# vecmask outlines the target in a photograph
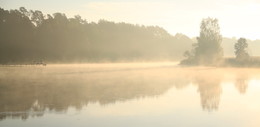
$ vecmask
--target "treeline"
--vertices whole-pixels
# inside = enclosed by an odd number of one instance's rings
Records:
[[[58,62],[89,62],[112,61],[125,61],[148,60],[177,60],[181,58],[183,52],[189,48],[192,42],[193,41],[184,35],[180,34],[173,36],[163,29],[157,26],[146,26],[123,23],[116,23],[104,20],[100,20],[98,23],[92,22],[88,22],[80,16],[78,15],[73,18],[68,18],[65,14],[61,13],[48,14],[46,15],[37,10],[28,10],[22,6],[21,8],[14,10],[5,10],[0,8],[0,64],[15,63],[26,63],[35,61]]]
[[[196,65],[217,66],[229,66],[250,67],[260,67],[260,58],[258,57],[254,57],[250,56],[250,54],[248,50],[248,46],[247,39],[245,38],[239,38],[235,44],[234,45],[234,52],[235,58],[224,58],[224,54],[222,45],[222,41],[223,39],[221,34],[220,33],[220,28],[218,22],[218,20],[213,18],[207,18],[202,20],[200,28],[200,35],[197,39],[197,43],[193,43],[192,48],[191,50],[187,51],[184,52],[184,57],[185,55],[186,59],[182,60],[180,64],[185,65]]]
[[[225,56],[229,57],[233,57],[235,56],[235,52],[234,54],[235,50],[234,48],[235,42],[236,44],[239,38],[227,38],[223,37],[222,44],[223,49],[224,53]],[[260,40],[253,40],[247,39],[248,47],[248,52],[250,56],[260,56],[260,50],[258,50],[260,47]]]

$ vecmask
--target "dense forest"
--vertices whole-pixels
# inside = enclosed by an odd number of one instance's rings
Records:
[[[50,63],[56,63],[60,62],[64,63],[79,62],[105,62],[136,61],[150,61],[169,60],[178,61],[183,59],[183,53],[196,44],[197,40],[196,38],[190,38],[183,34],[172,35],[162,28],[157,26],[146,26],[142,25],[125,23],[123,22],[119,23],[103,20],[99,20],[99,22],[89,22],[85,19],[82,19],[81,16],[77,15],[72,18],[68,18],[64,13],[44,14],[38,10],[28,10],[21,6],[19,9],[11,10],[6,10],[0,7],[0,64],[28,64],[42,61]],[[235,38],[227,38],[223,37],[221,45],[224,57],[235,57],[235,52],[234,45],[238,40]],[[248,52],[250,56],[260,56],[260,50],[257,50],[260,45],[260,40],[247,40],[248,46]]]
[[[36,61],[53,62],[102,62],[107,61],[111,62],[118,61],[137,61],[174,60],[179,60],[182,56],[183,52],[191,47],[192,40],[186,36],[181,34],[171,35],[165,30],[157,26],[151,26],[135,25],[122,22],[123,23],[117,23],[104,20],[101,20],[97,23],[93,22],[89,22],[77,15],[73,18],[68,18],[64,13],[44,14],[38,10],[28,10],[22,6],[21,8],[13,10],[5,10],[0,8],[0,58],[0,64],[27,63],[31,63]]]

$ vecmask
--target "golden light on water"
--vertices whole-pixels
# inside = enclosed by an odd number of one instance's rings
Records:
[[[0,0],[0,122],[0,127],[105,127],[221,127],[259,127],[260,109],[260,42],[259,38],[260,28],[260,2],[256,0],[170,0],[153,1],[145,0],[134,1],[126,0],[122,1],[112,0],[69,0],[63,1],[39,0],[35,1],[29,0]]]
[[[4,119],[19,118],[19,114],[15,115],[10,114],[10,111],[14,111],[21,112],[21,117],[26,114],[26,122],[20,125],[30,126],[35,119],[32,114],[41,113],[37,118],[45,117],[49,120],[53,114],[57,118],[63,113],[64,124],[69,123],[76,124],[73,119],[79,119],[78,124],[96,126],[103,126],[106,122],[104,124],[97,122],[104,118],[113,123],[108,124],[117,126],[126,124],[135,125],[156,126],[162,122],[172,126],[180,124],[184,126],[197,125],[205,125],[222,124],[220,125],[258,126],[259,108],[260,104],[257,99],[260,95],[258,91],[260,90],[260,73],[259,69],[247,68],[226,68],[204,67],[179,67],[173,63],[137,63],[132,65],[127,63],[119,63],[115,64],[96,64],[50,65],[46,67],[25,66],[13,68],[9,67],[1,67],[0,79],[1,79],[2,96],[0,96],[2,101],[0,109],[2,113],[1,115],[3,120],[0,124],[12,124]],[[134,123],[130,121],[139,119],[142,121]],[[144,122],[153,118],[157,118],[148,123]],[[92,122],[83,122],[88,119],[92,119]],[[10,107],[11,103],[17,103],[17,105]],[[122,121],[119,119],[129,119],[129,121]],[[190,121],[184,123],[179,120]],[[112,122],[116,120],[123,123]],[[26,90],[29,94],[23,94]],[[31,78],[26,76],[32,74]],[[55,122],[50,125],[57,125]],[[226,118],[229,122],[224,122]],[[20,123],[18,119],[14,121]],[[37,106],[34,105],[37,100]],[[14,69],[15,73],[11,70]]]

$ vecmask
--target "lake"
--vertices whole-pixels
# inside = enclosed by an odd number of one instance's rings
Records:
[[[136,63],[92,64],[56,64],[44,66],[0,66],[0,127],[69,127],[73,126],[78,127],[186,127],[260,127],[260,69],[252,68],[227,68],[205,67],[180,67],[173,63],[166,63]]]

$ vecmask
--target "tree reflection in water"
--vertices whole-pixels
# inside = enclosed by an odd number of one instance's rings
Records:
[[[190,68],[154,68],[156,69],[140,70],[114,71],[92,73],[56,74],[43,71],[38,71],[30,70],[26,71],[22,70],[13,72],[7,70],[3,71],[0,75],[0,119],[15,118],[27,119],[29,117],[36,117],[43,116],[45,112],[51,111],[60,112],[66,112],[68,108],[73,107],[78,110],[82,110],[82,107],[86,106],[90,103],[99,103],[100,105],[104,105],[137,98],[155,97],[161,95],[171,88],[174,87],[180,89],[192,84],[196,86],[200,95],[201,101],[201,105],[204,110],[211,111],[217,110],[220,102],[220,98],[222,91],[221,83],[224,78],[224,76],[227,72],[222,70],[218,71],[214,69],[208,70],[201,70]],[[245,93],[248,83],[246,82],[249,77],[244,75],[238,78],[235,84],[240,93]]]
[[[222,92],[221,81],[223,77],[218,73],[212,72],[212,70],[208,70],[205,72],[206,71],[201,72],[195,76],[193,77],[195,78],[193,83],[198,86],[198,91],[200,94],[201,101],[201,105],[203,109],[209,111],[218,110],[218,108],[220,101],[220,96]],[[208,76],[206,75],[210,75],[210,77]]]
[[[241,94],[245,94],[248,87],[248,75],[246,74],[240,74],[238,75],[237,76],[237,80],[236,78],[235,86],[237,89]]]

